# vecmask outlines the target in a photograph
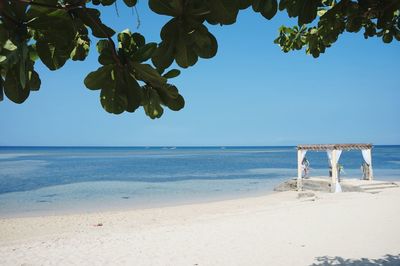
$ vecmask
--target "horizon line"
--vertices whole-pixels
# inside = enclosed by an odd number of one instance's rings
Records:
[[[223,148],[242,147],[295,147],[299,145],[305,145],[303,144],[297,144],[295,145],[139,145],[135,146],[127,145],[0,145],[0,148],[32,148],[36,147],[49,148],[211,148],[216,147],[220,148],[225,147]],[[400,146],[400,144],[371,144],[374,146]]]

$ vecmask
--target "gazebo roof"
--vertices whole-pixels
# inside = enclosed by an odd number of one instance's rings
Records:
[[[370,149],[372,148],[372,144],[367,144],[361,143],[359,144],[312,144],[298,145],[297,148],[299,150],[312,150],[317,151],[336,150],[357,150]]]

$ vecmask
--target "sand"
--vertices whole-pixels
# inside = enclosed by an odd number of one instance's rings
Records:
[[[341,265],[364,265],[368,263],[386,262],[390,265],[400,265],[400,188],[390,188],[376,194],[356,192],[334,194],[326,193],[316,193],[316,197],[298,199],[296,192],[287,192],[275,193],[266,196],[208,203],[139,210],[56,216],[0,219],[0,265],[328,265],[337,263]]]

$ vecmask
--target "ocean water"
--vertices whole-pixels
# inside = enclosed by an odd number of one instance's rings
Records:
[[[276,185],[297,175],[296,147],[0,147],[0,217],[101,211],[161,206],[218,200],[270,193]],[[376,146],[373,150],[373,161],[375,179],[400,181],[400,146]],[[344,151],[339,162],[344,165],[345,173],[342,178],[361,177],[362,156],[360,151]],[[311,175],[327,175],[328,162],[326,152],[310,152],[306,155],[311,164]]]

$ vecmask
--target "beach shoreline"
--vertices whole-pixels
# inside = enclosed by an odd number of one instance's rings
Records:
[[[154,209],[192,205],[213,203],[225,201],[238,200],[246,198],[250,198],[266,196],[272,194],[277,193],[272,186],[265,188],[262,190],[233,193],[224,193],[212,195],[200,195],[176,198],[172,197],[168,198],[162,198],[152,201],[147,198],[138,199],[136,198],[131,199],[127,198],[122,205],[120,198],[116,205],[115,199],[109,199],[109,201],[98,201],[91,199],[86,202],[79,202],[81,206],[76,206],[78,198],[70,202],[66,199],[62,202],[48,203],[56,205],[53,207],[45,206],[42,210],[38,210],[33,207],[28,211],[26,207],[23,209],[16,205],[18,201],[13,202],[13,204],[16,208],[11,211],[0,210],[0,219],[29,218],[55,216],[88,215],[102,213],[112,213],[138,211],[150,209]],[[8,194],[17,194],[13,197],[18,199],[18,194],[22,195],[28,193],[25,191],[20,192],[13,192],[4,194],[7,198]],[[98,183],[119,183],[123,184],[125,182],[115,182],[103,181]],[[78,184],[71,184],[65,186],[76,185],[81,185],[80,183]],[[35,191],[35,194],[44,194],[40,193]],[[46,204],[47,202],[42,203]]]
[[[204,203],[199,203],[137,210],[51,216],[0,219],[0,265],[19,265],[25,263],[29,265],[104,265],[109,264],[122,265],[296,265],[321,265],[321,261],[337,258],[352,260],[367,259],[371,261],[390,255],[390,259],[399,262],[400,246],[400,188],[391,188],[376,194],[353,192],[335,194],[315,192],[314,196],[298,198],[298,193],[293,191],[274,193],[268,195]]]

